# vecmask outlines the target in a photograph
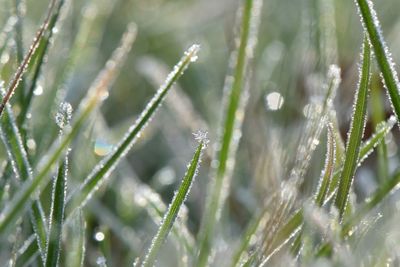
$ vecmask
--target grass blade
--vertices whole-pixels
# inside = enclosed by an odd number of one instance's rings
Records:
[[[169,74],[164,85],[162,85],[155,95],[150,101],[135,123],[128,131],[125,136],[114,151],[96,165],[91,173],[77,191],[72,194],[67,203],[67,216],[73,212],[76,208],[84,206],[98,188],[108,177],[122,158],[126,155],[139,136],[141,132],[146,126],[153,116],[161,104],[172,85],[178,80],[190,63],[197,59],[197,53],[199,49],[199,45],[192,45],[187,51],[179,63],[175,66],[173,71]]]
[[[396,70],[388,48],[383,37],[379,20],[378,20],[376,12],[373,7],[373,4],[371,0],[356,0],[361,16],[362,22],[364,26],[365,31],[368,35],[371,44],[374,51],[374,54],[383,77],[384,82],[386,86],[392,106],[398,120],[399,120],[400,116],[400,89],[399,82]]]
[[[49,45],[51,39],[53,35],[53,30],[57,22],[62,8],[64,4],[65,0],[59,0],[51,17],[49,20],[48,26],[43,37],[40,41],[36,50],[32,57],[32,59],[36,64],[33,70],[33,75],[31,83],[29,86],[27,95],[24,98],[24,102],[21,108],[22,108],[20,114],[18,118],[18,125],[22,125],[26,117],[27,112],[28,112],[35,88],[36,88],[37,81],[40,74]]]
[[[10,99],[14,93],[20,82],[27,68],[29,63],[41,40],[45,32],[48,27],[49,22],[56,0],[51,0],[49,6],[47,15],[44,22],[38,31],[28,51],[17,70],[8,87],[6,94],[2,100],[0,107],[0,116],[2,115],[5,105]]]
[[[222,142],[218,145],[219,149],[215,154],[217,165],[215,169],[215,179],[210,183],[207,208],[204,215],[200,235],[199,261],[198,266],[205,266],[211,249],[212,237],[214,233],[214,226],[218,220],[220,210],[222,209],[229,186],[229,173],[233,167],[236,151],[241,133],[241,127],[244,116],[247,96],[245,90],[246,75],[248,74],[248,67],[249,63],[252,58],[254,49],[256,44],[259,20],[259,12],[261,9],[262,1],[256,0],[244,0],[239,14],[241,17],[240,41],[238,45],[238,49],[231,54],[231,62],[234,64],[233,77],[227,76],[224,87],[224,113],[224,118],[222,127],[218,142]],[[233,164],[228,165],[228,160]]]
[[[68,245],[66,267],[80,267],[84,266],[84,261],[86,246],[85,237],[86,225],[81,209],[75,213],[68,233],[72,236],[70,238],[71,242],[67,242]]]
[[[285,244],[299,231],[299,227],[301,227],[303,220],[302,209],[299,209],[277,233],[272,245],[273,251],[271,254],[277,252]],[[395,116],[389,118],[387,122],[381,123],[377,128],[373,136],[361,145],[360,151],[357,163],[359,165],[370,155],[376,146],[381,142],[394,126],[396,122]],[[329,191],[329,194],[326,198],[325,203],[332,199],[336,191],[339,180],[340,171],[336,171],[333,175]]]
[[[62,139],[54,144],[52,150],[39,168],[37,175],[33,179],[26,182],[22,185],[20,191],[15,195],[6,208],[0,215],[0,233],[3,233],[7,227],[11,225],[25,209],[29,201],[30,196],[35,192],[40,192],[43,187],[49,182],[48,174],[61,155],[63,154],[70,143],[76,136],[86,120],[92,112],[108,93],[108,88],[112,83],[123,58],[127,51],[129,51],[134,39],[136,31],[131,25],[122,39],[122,46],[117,49],[113,55],[111,60],[107,62],[105,68],[99,75],[89,89],[87,97],[82,102],[78,116],[72,125],[66,129]]]
[[[207,138],[206,133],[201,132],[195,137],[200,142],[189,165],[186,173],[178,190],[173,198],[171,203],[167,211],[155,237],[154,237],[152,241],[149,249],[142,264],[143,267],[149,267],[153,266],[156,259],[157,254],[161,246],[165,241],[172,227],[180,209],[187,197],[189,193],[195,177],[197,174],[198,170],[201,160],[201,156],[202,152],[206,147],[209,142]]]
[[[362,67],[360,77],[359,87],[355,97],[355,107],[352,115],[352,119],[349,132],[343,169],[340,178],[339,186],[336,198],[335,203],[339,210],[339,218],[342,220],[348,200],[350,190],[357,166],[357,159],[359,156],[361,142],[364,131],[365,123],[366,119],[367,103],[370,74],[370,59],[371,55],[369,43],[365,36],[363,46]]]
[[[5,145],[9,157],[9,161],[16,176],[20,178],[21,181],[32,180],[32,169],[27,157],[27,153],[24,147],[20,132],[16,124],[16,121],[11,106],[7,102],[5,109],[5,113],[1,120],[4,126],[0,126],[1,139]],[[35,233],[42,259],[44,260],[44,254],[46,243],[47,230],[46,221],[42,206],[38,199],[34,201],[34,202],[30,211],[30,215],[32,227]]]
[[[67,183],[68,163],[68,152],[66,156],[61,164],[58,170],[58,174],[55,178],[53,188],[52,196],[51,209],[49,217],[49,232],[47,245],[46,260],[44,266],[51,267],[58,266],[59,259],[60,255],[62,235],[62,230],[64,218],[65,203]]]
[[[320,179],[320,183],[318,187],[317,194],[315,199],[315,203],[319,206],[322,206],[325,201],[332,178],[334,172],[336,155],[336,144],[334,136],[333,127],[331,124],[328,124],[328,138],[326,159],[323,174]]]

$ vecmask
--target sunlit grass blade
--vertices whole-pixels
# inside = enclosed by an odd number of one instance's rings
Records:
[[[70,143],[78,133],[86,120],[92,112],[98,105],[108,94],[108,89],[116,76],[122,60],[131,46],[136,35],[136,28],[131,25],[128,29],[121,41],[122,45],[114,53],[111,60],[107,62],[105,67],[100,73],[88,91],[87,96],[82,102],[77,117],[71,126],[66,128],[63,137],[53,145],[52,149],[40,165],[38,169],[39,171],[33,179],[24,183],[19,191],[11,200],[5,210],[3,210],[0,216],[0,234],[4,232],[6,228],[12,224],[25,209],[29,201],[30,196],[35,192],[40,192],[43,187],[46,186],[50,178],[48,175],[54,165],[67,148]]]
[[[61,248],[62,234],[64,219],[65,204],[67,185],[68,161],[68,153],[65,158],[61,163],[54,181],[52,196],[51,208],[49,218],[49,230],[46,255],[46,258],[44,266],[49,267],[53,267],[58,266]]]
[[[375,11],[371,0],[356,0],[361,16],[362,23],[364,26],[365,32],[367,33],[374,52],[374,55],[376,59],[382,74],[389,96],[394,112],[399,121],[400,115],[400,86],[396,70],[390,53],[383,36],[379,20]]]
[[[361,140],[362,140],[366,120],[368,92],[370,76],[370,60],[371,56],[370,47],[367,37],[365,37],[363,46],[362,65],[359,85],[354,102],[354,109],[348,137],[343,169],[341,173],[338,190],[335,203],[339,210],[339,218],[342,219],[344,214],[348,199],[351,186],[353,182],[354,175],[357,167],[357,160],[359,156]]]
[[[27,68],[29,63],[41,40],[48,26],[51,15],[56,2],[56,0],[51,0],[49,6],[47,15],[43,23],[37,33],[29,49],[18,68],[8,86],[6,94],[2,100],[0,107],[0,116],[2,115],[5,105],[10,99],[14,93],[20,82]]]
[[[142,264],[143,267],[149,267],[153,266],[160,248],[165,241],[174,223],[179,211],[185,200],[186,200],[198,171],[199,166],[201,161],[201,156],[202,152],[206,147],[209,142],[205,133],[199,133],[195,138],[200,142],[189,165],[186,173],[178,190],[174,196],[169,207],[164,216],[164,218],[155,236],[152,241],[149,249]]]
[[[198,266],[202,266],[206,265],[210,252],[214,231],[214,227],[218,220],[220,211],[225,201],[230,182],[230,173],[233,169],[236,151],[241,135],[241,126],[243,121],[247,99],[246,84],[248,77],[250,60],[252,59],[257,39],[259,20],[259,14],[262,5],[262,1],[256,0],[244,0],[239,13],[240,23],[240,36],[237,51],[232,52],[231,57],[232,69],[233,73],[228,75],[225,81],[224,90],[223,116],[222,127],[219,134],[217,150],[214,157],[216,164],[214,178],[210,184],[207,199],[206,211],[205,211],[199,236],[200,240]]]
[[[68,201],[66,214],[67,216],[73,212],[76,208],[84,206],[94,193],[107,178],[121,160],[128,152],[139,136],[142,131],[150,121],[155,113],[162,103],[171,86],[178,80],[190,63],[197,59],[197,53],[199,49],[199,45],[192,45],[185,53],[179,63],[175,66],[173,71],[169,74],[164,84],[162,85],[133,125],[128,131],[122,140],[110,154],[96,165],[91,173],[77,191],[72,194]]]
[[[321,176],[315,200],[315,202],[318,206],[322,206],[326,198],[328,191],[332,178],[334,172],[336,156],[336,144],[334,136],[333,127],[331,124],[328,124],[328,139],[326,159],[324,168],[323,173]]]
[[[60,15],[60,12],[64,4],[65,0],[59,0],[57,4],[54,9],[54,11],[48,23],[48,27],[47,27],[43,37],[40,41],[36,50],[32,56],[32,62],[35,62],[35,66],[33,69],[33,74],[31,82],[28,88],[27,95],[23,99],[23,104],[21,107],[21,111],[18,117],[18,125],[22,125],[25,119],[33,96],[34,91],[36,87],[38,78],[40,74],[44,61],[45,56],[49,47],[50,42],[52,38],[54,29]]]
[[[80,211],[75,212],[68,229],[69,229],[67,239],[71,241],[67,243],[66,255],[67,253],[66,262],[66,267],[80,267],[84,266],[84,262],[86,246],[86,240],[85,235],[86,229],[86,225],[81,209]]]

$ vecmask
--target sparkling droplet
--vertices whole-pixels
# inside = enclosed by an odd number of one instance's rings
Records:
[[[268,109],[273,111],[278,110],[283,106],[284,100],[284,99],[280,93],[276,92],[270,92],[266,97],[266,104]]]
[[[96,232],[94,237],[96,241],[100,242],[104,240],[105,238],[105,237],[104,233],[99,231],[100,232]]]
[[[94,153],[99,156],[104,156],[108,154],[112,151],[113,146],[107,142],[101,139],[97,139],[95,142],[94,147]]]

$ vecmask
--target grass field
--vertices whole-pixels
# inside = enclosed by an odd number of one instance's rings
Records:
[[[400,34],[400,1],[353,0],[191,0],[120,0],[112,1],[40,0],[0,0],[0,188],[0,266],[145,266],[400,266],[399,194],[400,172],[399,144],[400,86],[396,63],[400,62]]]

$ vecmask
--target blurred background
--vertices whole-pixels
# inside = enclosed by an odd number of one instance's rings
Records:
[[[168,97],[163,106],[127,157],[86,210],[87,226],[87,266],[96,266],[96,261],[104,256],[109,266],[129,266],[134,259],[145,251],[157,228],[153,214],[146,208],[151,198],[155,201],[169,203],[196,146],[192,133],[199,129],[207,130],[212,144],[216,141],[221,115],[223,85],[229,64],[228,60],[235,43],[235,17],[240,1],[234,0],[107,0],[84,1],[66,0],[64,8],[34,98],[32,114],[42,114],[31,118],[28,124],[35,142],[30,148],[36,156],[46,152],[51,142],[48,136],[57,131],[56,123],[50,127],[58,108],[54,98],[71,103],[75,109],[88,88],[118,43],[128,24],[134,21],[138,30],[137,39],[107,99],[88,124],[83,135],[72,146],[69,188],[73,190],[75,184],[82,181],[97,162],[109,152],[132,123],[187,48],[195,42],[201,46],[198,61],[190,66]],[[257,48],[251,67],[250,94],[229,197],[222,220],[231,222],[221,231],[233,242],[277,183],[287,177],[296,155],[306,120],[307,105],[313,101],[324,81],[329,65],[336,64],[341,70],[341,83],[334,102],[342,138],[346,138],[357,80],[362,40],[362,27],[353,1],[343,0],[326,1],[314,0],[266,0],[263,5]],[[204,208],[206,187],[210,179],[210,166],[211,146],[205,155],[201,169],[188,199],[186,211],[188,230],[196,237]],[[375,6],[395,62],[400,62],[400,1],[396,0],[375,1]],[[23,6],[23,41],[26,50],[42,20],[49,1],[25,0]],[[374,190],[379,179],[377,161],[373,154],[356,174],[356,199],[362,199]],[[321,141],[312,157],[302,190],[305,196],[310,195],[315,186],[324,163],[326,136],[324,131]],[[377,122],[390,116],[391,110],[378,74],[374,65],[373,93],[382,99],[376,103],[384,108],[380,118],[368,118],[366,137],[370,136]],[[15,67],[15,50],[11,43],[9,52],[1,57],[1,77],[7,81]],[[399,164],[395,136],[389,135],[387,142],[390,171]],[[0,22],[2,26],[14,11],[14,1],[0,0]],[[161,256],[174,267],[179,248],[172,243],[163,248]],[[62,88],[56,96],[51,93],[55,87]]]

